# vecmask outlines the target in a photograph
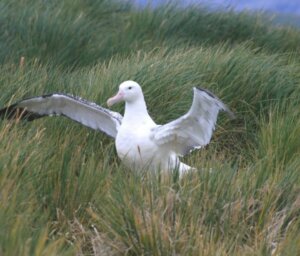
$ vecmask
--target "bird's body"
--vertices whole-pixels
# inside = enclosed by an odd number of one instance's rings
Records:
[[[120,85],[120,90],[118,94],[124,90],[126,95],[127,88],[131,88],[130,91],[136,90],[134,100],[125,100],[125,111],[124,116],[116,137],[116,149],[119,157],[126,166],[134,170],[148,169],[158,171],[165,171],[177,168],[181,174],[182,173],[192,168],[180,162],[178,157],[175,152],[171,148],[164,145],[159,145],[153,138],[153,132],[158,126],[148,114],[147,108],[142,91],[139,85],[132,81],[126,81]]]
[[[147,115],[131,115],[128,113],[124,117],[121,125],[118,131],[115,144],[118,155],[120,158],[127,166],[137,168],[141,168],[148,163],[151,163],[157,151],[157,146],[150,139],[150,132],[156,125],[152,119]],[[124,111],[128,112],[128,108]]]
[[[127,167],[137,170],[144,169],[149,169],[159,171],[165,171],[171,169],[178,168],[180,172],[186,171],[188,166],[180,163],[179,159],[173,151],[165,147],[161,147],[151,139],[153,129],[158,127],[149,115],[141,117],[137,115],[129,115],[128,118],[124,118],[118,132],[116,139],[116,148],[118,156]]]
[[[117,113],[76,97],[70,96],[63,94],[55,94],[26,99],[0,110],[0,117],[15,118],[24,118],[30,121],[43,116],[56,115],[63,115],[94,129],[103,131],[108,135],[115,138],[115,144],[118,156],[126,166],[132,169],[139,170],[144,169],[166,171],[178,168],[180,175],[191,169],[191,167],[179,161],[179,157],[188,153],[193,149],[202,147],[209,143],[215,126],[219,110],[223,110],[232,115],[228,108],[215,96],[208,91],[198,88],[194,88],[194,97],[192,105],[189,111],[181,117],[171,122],[164,125],[157,125],[149,116],[141,87],[135,81],[125,81],[119,87],[118,93],[106,102],[110,106],[121,101],[125,101],[125,108],[124,117]]]

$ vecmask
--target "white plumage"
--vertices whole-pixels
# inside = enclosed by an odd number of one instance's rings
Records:
[[[175,120],[164,125],[157,125],[148,114],[146,105],[141,87],[135,81],[125,81],[119,87],[118,93],[106,102],[110,106],[120,101],[125,101],[125,107],[124,118],[118,113],[107,109],[77,97],[64,94],[52,94],[23,100],[0,110],[0,117],[26,119],[30,121],[40,117],[52,115],[62,115],[67,117],[93,129],[99,130],[116,139],[115,143],[118,155],[124,164],[133,169],[169,170],[177,168],[181,174],[192,168],[181,162],[178,157],[186,154],[194,149],[203,147],[209,143],[214,129],[219,111],[222,110],[227,112],[232,118],[233,114],[224,103],[211,93],[206,90],[194,87],[194,97],[190,110],[184,115]]]

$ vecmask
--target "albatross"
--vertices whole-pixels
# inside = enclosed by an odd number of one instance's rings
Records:
[[[210,142],[215,126],[218,114],[221,110],[227,112],[230,118],[233,118],[233,114],[223,102],[208,90],[196,87],[193,88],[193,99],[191,107],[186,114],[166,124],[162,125],[156,124],[150,116],[148,112],[141,87],[136,81],[125,81],[119,85],[119,89],[116,95],[107,100],[108,108],[119,102],[125,102],[125,106],[124,117],[119,113],[100,106],[96,104],[68,94],[58,93],[29,98],[22,100],[4,108],[0,109],[0,118],[25,120],[30,121],[46,116],[65,116],[95,130],[101,131],[114,139],[117,153],[122,162],[128,167],[136,170],[143,169],[167,171],[177,169],[180,175],[194,168],[185,164],[180,161],[179,157],[183,156],[195,149],[202,148]]]

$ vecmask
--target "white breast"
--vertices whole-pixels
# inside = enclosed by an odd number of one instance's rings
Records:
[[[137,127],[133,129],[131,125],[131,127],[122,126],[119,131],[116,138],[116,147],[118,155],[123,162],[129,167],[135,169],[143,168],[147,168],[151,167],[151,169],[157,169],[161,164],[160,160],[162,152],[158,148],[156,144],[150,138],[150,129],[145,129],[145,127]],[[166,154],[167,152],[162,153]]]

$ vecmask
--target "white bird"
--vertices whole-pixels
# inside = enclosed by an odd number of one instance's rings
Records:
[[[124,117],[120,114],[87,101],[80,98],[65,94],[53,94],[25,99],[0,110],[0,117],[24,119],[30,121],[45,116],[60,115],[65,116],[93,129],[102,131],[114,139],[118,156],[127,167],[137,170],[143,169],[167,171],[174,169],[178,169],[180,175],[193,168],[179,161],[179,157],[184,155],[195,149],[203,147],[210,142],[219,111],[221,110],[225,111],[233,118],[233,114],[225,104],[209,91],[199,88],[194,87],[194,96],[192,104],[188,112],[184,115],[175,120],[163,125],[157,125],[149,115],[147,109],[142,90],[139,84],[133,81],[126,81],[120,84],[118,93],[106,101],[109,107],[118,102],[125,101],[125,108]]]

